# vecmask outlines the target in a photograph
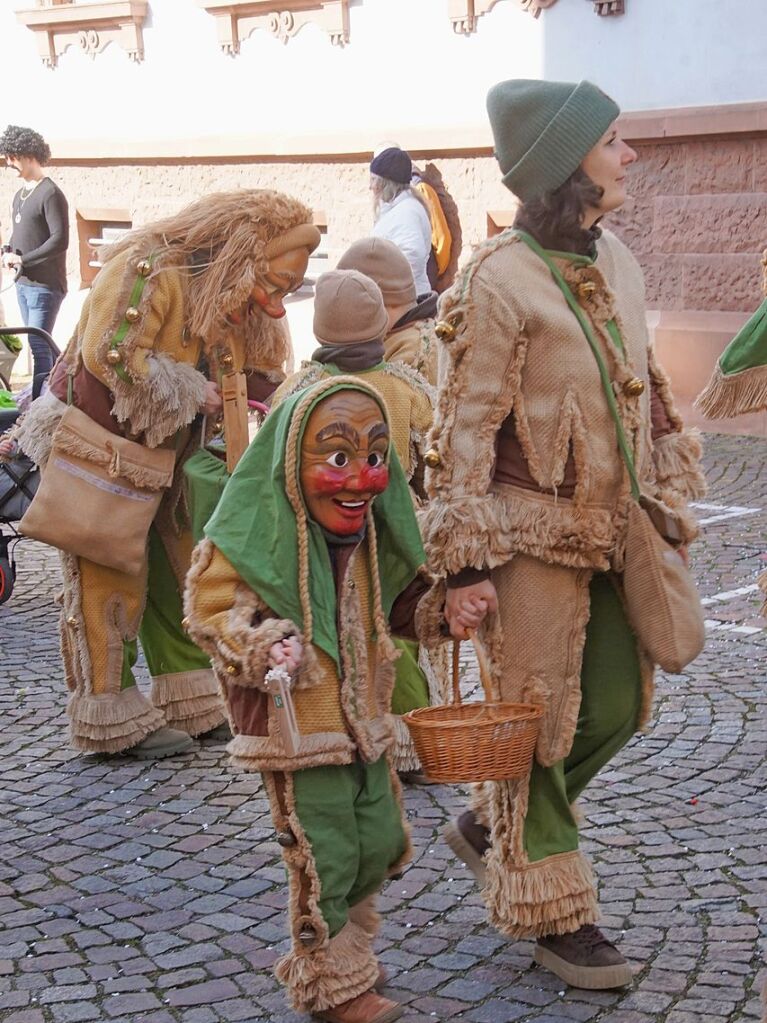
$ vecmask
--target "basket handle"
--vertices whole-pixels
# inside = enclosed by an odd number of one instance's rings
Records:
[[[486,653],[475,632],[469,630],[469,637],[474,648],[478,663],[480,679],[484,694],[485,702],[493,702],[493,685]],[[454,639],[453,645],[452,674],[453,703],[457,705],[461,704],[459,672],[460,640]]]

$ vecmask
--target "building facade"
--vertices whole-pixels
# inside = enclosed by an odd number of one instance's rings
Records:
[[[631,199],[610,224],[629,244],[646,271],[651,329],[685,407],[704,382],[720,350],[761,300],[761,255],[767,240],[767,5],[759,0],[354,0],[105,0],[100,3],[4,0],[0,4],[0,56],[7,84],[4,119],[41,130],[55,153],[50,172],[68,195],[73,213],[69,273],[73,288],[90,282],[97,268],[92,239],[171,211],[206,192],[235,187],[275,187],[303,198],[325,230],[326,265],[373,224],[366,165],[379,142],[391,139],[437,167],[461,214],[464,251],[512,218],[512,197],[500,183],[484,107],[486,90],[499,79],[519,77],[593,80],[621,103],[623,135],[640,153],[631,173]],[[0,178],[0,230],[7,237],[9,200],[18,185],[9,172]],[[767,418],[755,417],[742,427],[767,433]]]

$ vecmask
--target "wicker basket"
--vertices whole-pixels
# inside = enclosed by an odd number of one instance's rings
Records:
[[[519,778],[529,773],[543,710],[540,705],[497,702],[492,701],[492,686],[483,650],[472,635],[478,659],[485,702],[462,704],[459,685],[459,641],[455,642],[453,652],[453,701],[451,705],[421,708],[409,712],[402,717],[409,729],[419,758],[425,772],[432,781],[444,783],[462,783]]]

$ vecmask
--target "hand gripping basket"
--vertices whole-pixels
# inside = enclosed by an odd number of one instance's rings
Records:
[[[519,778],[529,774],[543,710],[541,705],[494,702],[492,698],[492,685],[484,651],[472,633],[471,638],[477,654],[485,702],[462,704],[459,685],[459,640],[453,643],[453,703],[449,705],[421,708],[409,712],[402,717],[410,731],[419,758],[425,772],[432,781],[444,783],[462,783]]]

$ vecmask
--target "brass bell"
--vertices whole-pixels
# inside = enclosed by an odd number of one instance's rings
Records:
[[[448,343],[454,339],[456,334],[456,328],[454,324],[448,321],[439,321],[435,326],[435,333],[439,340]]]
[[[239,675],[240,671],[239,666],[233,663],[228,663],[225,668],[225,672],[230,676],[234,676]]]
[[[137,263],[136,268],[138,274],[143,277],[148,277],[151,272],[152,267],[150,261],[147,259],[142,259]]]
[[[585,281],[578,285],[577,290],[579,295],[582,299],[587,300],[594,294],[597,289],[596,283],[592,281]]]
[[[139,309],[133,306],[129,306],[126,310],[124,316],[127,321],[131,324],[137,322],[141,315]]]
[[[221,357],[221,365],[228,369],[232,367],[234,362],[232,354],[228,352]]]
[[[627,381],[623,385],[623,393],[628,397],[637,397],[644,393],[645,387],[644,382],[640,379],[635,377]]]
[[[294,834],[289,830],[277,832],[277,841],[280,846],[284,848],[291,848],[297,844]]]
[[[71,627],[75,627],[77,624],[77,618],[74,616],[69,616],[66,620],[68,625]]]
[[[306,947],[310,947],[315,944],[317,937],[316,931],[310,925],[304,925],[299,933],[299,942]]]
[[[181,621],[181,626],[184,631],[188,631],[190,620],[188,616],[184,616]]]
[[[119,364],[122,360],[122,356],[119,350],[115,348],[109,350],[106,354],[106,359],[109,364],[114,366]]]
[[[425,453],[424,458],[425,464],[430,468],[438,468],[441,464],[441,457],[437,448],[431,448]]]

